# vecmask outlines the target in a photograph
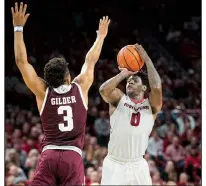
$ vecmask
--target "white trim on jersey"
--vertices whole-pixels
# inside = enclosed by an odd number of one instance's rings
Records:
[[[40,112],[40,115],[42,115],[46,102],[49,89],[49,86],[46,90],[45,96],[43,102]]]
[[[132,99],[127,95],[126,94],[126,99],[128,99],[135,104],[135,105],[140,104],[140,105],[144,103],[147,99],[148,98],[144,99],[146,98],[140,99],[139,102],[138,100],[136,104],[134,101],[132,101]]]
[[[81,157],[82,155],[82,150],[75,146],[61,146],[51,145],[48,145],[44,146],[44,147],[42,151],[43,152],[47,150],[72,150],[78,153],[78,155],[79,153]]]
[[[82,90],[79,84],[75,82],[71,82],[75,84],[76,84],[79,90],[81,98],[82,98],[83,104],[86,110],[88,110],[88,107],[84,98]]]
[[[54,88],[54,91],[59,94],[64,94],[70,91],[71,87],[71,85],[62,85],[56,88]]]

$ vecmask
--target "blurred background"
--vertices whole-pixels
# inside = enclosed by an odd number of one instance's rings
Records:
[[[106,14],[112,19],[108,35],[105,41],[100,58],[95,71],[95,80],[89,93],[89,106],[84,150],[83,155],[85,167],[86,185],[94,185],[100,183],[101,178],[102,162],[107,153],[107,146],[109,139],[110,127],[108,113],[108,106],[101,98],[98,92],[100,85],[106,80],[118,73],[116,58],[118,51],[127,44],[141,43],[153,61],[161,77],[162,81],[164,100],[163,107],[155,122],[154,129],[150,136],[148,148],[145,157],[148,162],[152,179],[154,185],[173,185],[184,186],[201,184],[201,97],[201,0],[191,1],[164,0],[124,1],[120,2],[113,0],[109,2],[98,1],[48,1],[32,0],[23,2],[28,3],[28,12],[31,14],[24,29],[24,33],[29,62],[34,66],[39,75],[43,78],[43,69],[48,60],[56,56],[64,57],[69,63],[69,68],[73,78],[79,73],[86,54],[95,40],[99,19]],[[41,150],[40,143],[43,137],[41,122],[36,105],[35,98],[25,85],[15,63],[13,45],[13,28],[10,7],[14,5],[14,1],[5,1],[5,117],[5,177],[6,185],[22,183],[27,184],[31,181]],[[124,90],[124,81],[120,87]]]

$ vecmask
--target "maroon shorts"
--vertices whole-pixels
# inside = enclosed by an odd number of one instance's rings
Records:
[[[59,186],[78,185],[84,185],[84,167],[82,158],[77,152],[70,150],[47,150],[42,153],[34,174],[34,177],[31,186]]]

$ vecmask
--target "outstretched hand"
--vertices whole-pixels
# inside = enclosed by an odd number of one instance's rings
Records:
[[[128,69],[124,68],[118,67],[121,72],[125,78],[126,78],[133,75],[138,73],[138,71],[136,72],[129,71]]]
[[[107,15],[106,17],[104,16],[101,20],[100,18],[99,24],[99,28],[97,32],[97,35],[101,37],[105,38],[108,32],[108,28],[110,23],[110,20]]]
[[[13,20],[13,25],[16,26],[24,26],[30,14],[27,13],[26,15],[27,5],[28,4],[23,4],[23,2],[21,2],[19,7],[18,9],[18,4],[16,1],[15,6],[15,10],[12,6],[11,9]]]

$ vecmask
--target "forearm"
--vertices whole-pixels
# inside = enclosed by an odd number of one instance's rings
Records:
[[[91,63],[96,63],[98,61],[102,48],[104,42],[104,38],[99,36],[97,36],[96,40],[91,48],[88,52],[86,56],[86,61],[93,62]]]
[[[23,32],[14,32],[14,44],[15,58],[17,63],[27,63],[27,54],[25,45],[23,36]]]
[[[151,60],[152,59],[149,59],[145,61],[146,67],[147,67],[148,77],[151,90],[152,89],[154,88],[155,89],[160,89],[161,87],[161,79]]]
[[[122,72],[119,73],[119,74],[103,83],[100,88],[100,93],[101,91],[104,95],[108,95],[113,92],[120,82],[124,79],[125,79],[125,75],[124,77]]]

